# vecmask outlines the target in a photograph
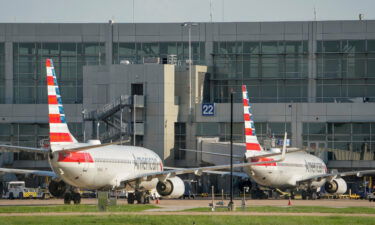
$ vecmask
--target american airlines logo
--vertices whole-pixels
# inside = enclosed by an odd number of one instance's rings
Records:
[[[137,170],[157,170],[158,166],[159,168],[159,163],[157,160],[157,159],[149,157],[137,157],[134,155],[133,154],[134,164],[134,168]]]
[[[322,163],[308,162],[305,160],[305,167],[307,172],[312,173],[318,173],[316,172],[324,173],[325,167]]]

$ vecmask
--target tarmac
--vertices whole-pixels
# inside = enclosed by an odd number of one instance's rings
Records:
[[[370,202],[367,200],[360,200],[338,199],[321,199],[319,200],[291,200],[291,204],[295,206],[321,206],[342,208],[343,207],[375,207],[375,202]],[[208,207],[212,200],[208,198],[204,199],[194,200],[183,200],[167,199],[159,200],[159,203],[153,200],[149,203],[159,206],[164,211],[174,211],[183,210],[191,208],[204,207]],[[13,205],[26,206],[30,205],[33,206],[58,205],[62,205],[64,204],[62,199],[52,199],[44,200],[34,199],[12,200],[4,199],[0,199],[0,206],[6,206]],[[283,199],[279,200],[254,200],[250,199],[246,201],[246,206],[288,206],[288,200]],[[81,204],[93,205],[97,205],[97,199],[82,199]],[[122,205],[127,203],[126,199],[118,199],[116,203]],[[235,206],[241,206],[241,200],[234,200]],[[224,205],[228,205],[229,200],[224,200]],[[214,200],[215,204],[222,200],[218,199]]]

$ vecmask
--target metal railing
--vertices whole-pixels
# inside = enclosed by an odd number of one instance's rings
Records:
[[[98,120],[102,120],[112,115],[122,108],[126,106],[131,106],[132,104],[132,96],[126,95],[121,95],[120,97],[116,99],[112,102],[105,105],[101,108],[90,112],[84,113],[84,120],[89,121]]]

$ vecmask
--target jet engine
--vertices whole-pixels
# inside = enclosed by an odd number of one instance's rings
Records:
[[[60,198],[58,197],[63,197],[65,192],[66,192],[67,186],[65,182],[61,180],[62,181],[56,181],[52,180],[49,184],[49,186],[48,188],[50,193],[55,197]]]
[[[344,194],[347,190],[347,184],[344,179],[340,178],[336,178],[331,181],[327,181],[324,186],[326,191],[331,194]]]
[[[156,189],[159,195],[166,198],[178,198],[184,194],[185,190],[185,186],[183,180],[178,177],[172,177],[174,178],[169,178],[164,182],[159,181],[157,184]]]

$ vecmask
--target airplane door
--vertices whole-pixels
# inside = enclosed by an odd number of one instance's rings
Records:
[[[88,171],[89,163],[89,155],[88,154],[84,154],[85,161],[84,159],[85,162],[83,164],[83,172],[87,172]]]

